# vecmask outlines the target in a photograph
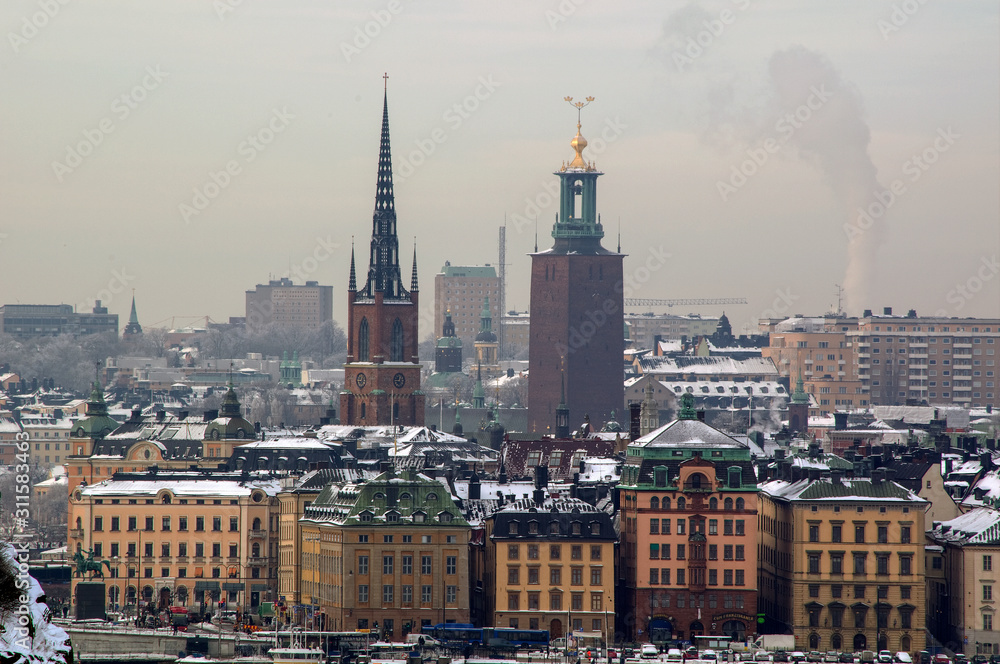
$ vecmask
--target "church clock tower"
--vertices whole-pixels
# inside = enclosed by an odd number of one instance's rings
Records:
[[[422,426],[424,422],[424,394],[420,389],[420,365],[418,361],[418,294],[416,252],[414,248],[410,290],[403,288],[400,272],[386,93],[384,101],[375,204],[367,280],[361,289],[357,288],[353,247],[352,251],[348,291],[348,349],[344,387],[340,395],[341,423],[359,426],[398,424]]]
[[[623,338],[623,254],[605,249],[600,242],[605,235],[596,207],[597,178],[603,174],[582,157],[588,141],[581,135],[580,109],[592,101],[575,102],[567,96],[567,100],[578,109],[577,135],[570,141],[576,157],[554,174],[560,178],[559,213],[552,231],[553,247],[532,254],[530,313],[528,431],[540,434],[555,433],[558,413],[564,418],[567,407],[569,421],[580,422],[587,416],[599,426],[612,418],[612,411],[621,411],[624,405]],[[561,384],[565,378],[565,402],[560,404]]]

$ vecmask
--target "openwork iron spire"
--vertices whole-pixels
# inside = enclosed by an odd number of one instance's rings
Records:
[[[376,293],[382,293],[385,300],[400,300],[409,299],[409,294],[402,285],[399,265],[398,242],[392,178],[392,167],[386,91],[384,99],[375,206],[373,217],[373,228],[370,248],[369,267],[367,282],[358,297],[366,299],[374,298]]]
[[[353,238],[352,236],[351,257],[350,270],[348,292],[356,292],[356,272],[355,267],[354,244]]]
[[[413,258],[411,278],[411,283],[410,292],[418,292],[418,282],[417,259],[416,247],[414,241],[413,254]]]

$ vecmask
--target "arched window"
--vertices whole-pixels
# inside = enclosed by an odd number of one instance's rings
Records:
[[[840,650],[842,645],[842,639],[840,633],[834,633],[831,637],[831,648],[835,650]],[[905,639],[908,637],[902,637]]]
[[[688,478],[685,488],[690,489],[699,490],[703,488],[709,488],[708,485],[707,478],[701,473],[693,473]]]
[[[732,511],[733,507],[733,502],[732,498],[727,497],[724,501],[724,510],[728,511]]]
[[[677,499],[677,509],[680,510],[684,510],[686,505],[686,502],[684,497],[682,496]]]
[[[393,413],[392,416],[394,422],[399,420],[400,405],[399,402],[394,402],[392,408]]]
[[[811,633],[809,637],[810,650],[815,651],[819,649],[820,639],[819,635],[815,633]]]
[[[260,552],[261,550],[259,541],[252,544],[251,551],[251,557],[256,558],[260,557]]]
[[[906,652],[910,651],[911,647],[911,638],[907,635],[903,635],[900,642],[902,651]]]
[[[366,404],[361,402],[360,407],[360,417],[361,419],[365,419],[366,415]]]
[[[359,326],[358,339],[358,361],[363,362],[370,361],[369,338],[369,325],[367,319],[363,318]]]
[[[653,509],[659,509],[660,504],[659,502],[659,498],[655,496],[653,496],[650,500],[650,508]]]
[[[661,505],[663,510],[671,510],[671,500],[669,496],[665,496],[662,500]]]
[[[745,506],[745,502],[743,498],[741,497],[736,499],[736,510],[740,511],[744,510]]]
[[[76,529],[82,529],[82,518],[78,516],[76,519]]]
[[[404,333],[402,323],[397,317],[392,325],[392,331],[390,353],[390,362],[400,362],[404,361],[403,357],[404,353]]]
[[[709,509],[713,511],[718,509],[718,502],[717,498],[713,497],[711,497],[709,503]]]
[[[252,530],[260,530],[261,528],[261,519],[259,518],[254,518],[253,522],[252,523]]]

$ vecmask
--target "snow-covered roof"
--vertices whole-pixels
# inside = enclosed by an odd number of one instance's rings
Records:
[[[935,522],[930,536],[937,541],[961,545],[970,544],[1000,544],[1000,511],[987,507],[979,507],[948,521],[940,522]]]
[[[651,357],[647,356],[638,361],[642,373],[660,374],[731,375],[739,375],[772,376],[777,378],[778,373],[771,358],[755,357],[740,360],[722,356],[704,356]]]
[[[164,489],[170,490],[175,496],[219,496],[236,497],[249,496],[252,490],[257,489],[263,490],[269,496],[275,496],[280,490],[280,480],[252,480],[244,481],[212,479],[209,476],[197,479],[117,480],[110,479],[81,489],[83,496],[99,497],[116,495],[141,496],[155,496]]]
[[[846,479],[836,482],[829,478],[821,478],[817,480],[803,479],[793,482],[785,480],[773,480],[760,485],[760,490],[776,498],[788,500],[874,502],[893,502],[924,503],[928,502],[908,489],[893,481],[874,481],[868,478],[860,479]]]

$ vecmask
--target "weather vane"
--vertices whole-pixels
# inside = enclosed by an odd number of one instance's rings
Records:
[[[569,103],[573,106],[577,108],[578,114],[578,126],[581,122],[581,115],[582,109],[594,101],[596,97],[590,96],[586,97],[584,101],[580,101],[574,102],[572,96],[567,96],[563,99]]]

